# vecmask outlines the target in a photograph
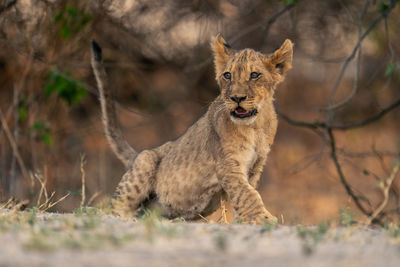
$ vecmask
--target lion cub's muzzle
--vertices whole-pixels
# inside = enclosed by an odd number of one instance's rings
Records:
[[[239,105],[238,106],[235,110],[231,112],[231,115],[236,118],[247,118],[253,116],[257,114],[257,109],[253,109],[249,111],[245,109]]]
[[[235,117],[236,118],[242,118],[240,119],[247,118],[253,116],[257,114],[257,109],[255,109],[247,110],[240,105],[241,102],[245,100],[246,100],[247,97],[245,96],[231,96],[230,98],[233,102],[237,103],[237,107],[231,112],[231,116]]]

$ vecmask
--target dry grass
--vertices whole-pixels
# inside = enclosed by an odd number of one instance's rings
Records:
[[[54,201],[54,197],[56,192],[54,191],[49,194],[46,187],[47,181],[47,176],[43,178],[43,176],[39,174],[33,174],[34,178],[38,181],[40,185],[40,189],[38,197],[36,204],[36,208],[37,210],[42,212],[46,211],[51,208],[63,201],[71,194],[69,193]]]
[[[367,225],[371,224],[372,221],[377,218],[379,214],[383,212],[389,201],[389,192],[396,177],[399,172],[400,166],[400,161],[396,163],[388,177],[384,180],[379,182],[378,185],[379,189],[381,190],[383,195],[383,199],[382,201],[367,220],[366,223]]]

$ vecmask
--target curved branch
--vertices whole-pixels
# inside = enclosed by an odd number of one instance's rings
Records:
[[[391,173],[384,183],[380,186],[384,198],[380,205],[374,211],[367,220],[366,224],[369,225],[372,221],[376,219],[386,206],[389,200],[389,192],[393,183],[393,182],[397,175],[399,171],[400,166],[398,165],[393,168],[393,169]]]
[[[330,100],[328,106],[325,110],[331,111],[342,106],[341,104],[333,104],[334,98],[335,95],[340,83],[347,68],[349,64],[354,58],[355,57],[357,52],[360,48],[361,44],[363,41],[378,24],[382,19],[385,19],[390,12],[395,6],[396,5],[396,1],[391,1],[391,3],[387,10],[379,16],[376,20],[372,22],[365,32],[360,36],[356,44],[351,53],[347,58],[344,63],[339,74],[331,91]],[[330,122],[331,112],[329,112],[328,115],[328,122]]]
[[[265,27],[266,28],[266,32],[268,32],[270,26],[281,16],[288,11],[293,8],[296,4],[288,4],[274,15],[263,21],[254,24],[235,34],[235,37],[230,40],[230,43],[233,44],[243,37],[244,36],[256,30],[261,27]]]
[[[316,129],[320,128],[324,129],[328,128],[334,130],[345,130],[357,128],[365,126],[378,120],[391,111],[400,106],[400,98],[376,114],[361,121],[349,122],[341,124],[333,124],[328,127],[327,123],[317,121],[313,123],[302,121],[295,120],[291,118],[285,114],[281,113],[277,108],[276,110],[277,114],[284,120],[290,124],[294,126],[305,127],[305,128]]]
[[[356,93],[358,89],[358,84],[360,68],[361,58],[361,49],[362,51],[361,44],[360,44],[357,55],[356,66],[353,85],[352,91],[350,93],[345,99],[338,103],[333,105],[330,109],[337,109],[345,105],[353,98]],[[362,34],[362,21],[370,2],[370,0],[366,0],[361,11],[358,22],[358,38],[360,38]]]
[[[328,134],[330,141],[331,153],[331,157],[334,163],[336,168],[339,175],[340,180],[343,185],[344,186],[347,193],[353,200],[356,205],[361,212],[367,216],[371,216],[371,212],[366,210],[362,205],[360,201],[360,198],[355,194],[350,185],[347,181],[345,177],[340,164],[339,163],[336,152],[336,146],[334,136],[332,130],[333,129],[328,129]]]
[[[17,0],[13,0],[9,2],[4,5],[5,6],[0,7],[0,14],[7,11],[9,9],[17,4]]]

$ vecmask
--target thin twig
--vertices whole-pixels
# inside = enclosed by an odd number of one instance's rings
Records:
[[[384,22],[385,28],[385,32],[386,36],[387,44],[388,49],[390,58],[388,61],[391,63],[389,64],[393,64],[394,58],[394,52],[391,41],[389,32],[387,18],[385,18]],[[389,86],[392,80],[392,75],[389,75],[387,78],[383,87],[376,92],[378,93],[383,93]]]
[[[70,194],[71,193],[68,193],[56,201],[52,203],[51,203],[46,207],[41,211],[45,211],[51,208],[61,202],[65,200]],[[56,192],[52,192],[54,193]],[[51,194],[53,195],[55,194]]]
[[[0,14],[7,11],[9,9],[17,4],[17,0],[13,0],[9,2],[4,5],[5,6],[0,7]]]
[[[368,151],[364,152],[350,152],[346,151],[343,149],[337,149],[338,152],[342,155],[349,158],[367,158],[376,157],[376,152],[375,154],[374,149],[373,147],[371,152]],[[398,152],[394,152],[385,150],[385,151],[379,150],[381,151],[375,151],[378,152],[380,156],[399,157],[400,155],[400,153]]]
[[[11,107],[13,110],[13,120],[14,122],[13,139],[17,145],[18,144],[19,130],[19,97],[21,86],[16,86],[14,83],[13,98],[13,103]],[[17,160],[16,159],[14,151],[12,154],[11,164],[9,174],[9,179],[10,183],[16,183],[17,180],[16,171]]]
[[[352,91],[350,93],[345,99],[338,103],[332,106],[331,109],[337,109],[345,105],[353,98],[356,93],[358,89],[358,85],[361,59],[361,52],[362,48],[360,43],[358,50],[356,62],[356,66]],[[361,38],[362,34],[362,21],[367,9],[370,2],[370,0],[366,0],[364,4],[361,12],[359,17],[358,28],[359,39]]]
[[[47,200],[48,198],[46,186],[46,180],[47,180],[46,178],[43,182],[42,180],[39,175],[40,174],[35,174],[33,175],[39,182],[41,187],[39,193],[37,201],[37,206],[40,206],[40,204],[43,193],[45,193],[45,199]]]
[[[100,191],[96,191],[90,198],[87,203],[87,206],[90,206],[94,201],[102,192]]]
[[[295,174],[300,172],[306,169],[312,165],[313,164],[319,161],[319,160],[323,155],[325,150],[326,144],[325,140],[324,143],[320,146],[320,150],[317,153],[310,156],[306,157],[303,158],[300,163],[296,163],[289,170],[291,174]]]
[[[81,155],[81,165],[80,163],[81,179],[82,186],[81,193],[81,208],[85,206],[84,205],[86,200],[85,188],[86,178],[84,166],[85,164],[85,156],[83,155]]]
[[[334,136],[332,132],[332,129],[328,128],[327,130],[329,137],[330,141],[331,153],[331,157],[335,165],[337,171],[339,175],[340,180],[343,185],[344,186],[347,193],[353,200],[356,205],[361,212],[366,215],[369,216],[371,215],[371,212],[367,211],[362,205],[360,201],[360,198],[355,194],[350,185],[345,177],[340,164],[339,163],[336,152],[336,146]]]
[[[391,111],[396,108],[400,106],[400,99],[398,99],[388,106],[376,114],[363,120],[354,122],[345,123],[341,125],[337,125],[332,127],[332,128],[340,130],[345,130],[349,129],[358,128],[374,122],[378,120]]]
[[[221,197],[220,201],[221,207],[220,206],[221,212],[221,216],[219,220],[217,221],[220,223],[226,224],[230,222],[227,221],[226,211],[228,210],[226,210],[225,199],[224,201],[222,197]]]
[[[363,41],[378,24],[382,19],[385,19],[390,12],[395,6],[396,5],[396,1],[392,1],[390,5],[386,11],[382,14],[374,21],[373,21],[367,29],[359,38],[357,42],[350,55],[349,55],[344,63],[332,89],[328,106],[328,107],[325,109],[329,111],[327,115],[327,123],[329,126],[333,116],[333,115],[332,111],[334,106],[334,96],[335,96],[340,83],[347,68],[350,62],[353,60]]]
[[[51,200],[54,196],[55,195],[55,191],[53,191],[48,198],[46,198],[45,202],[41,204],[38,208],[40,210],[46,209],[51,201]]]
[[[375,155],[378,159],[382,169],[385,173],[387,175],[391,174],[390,173],[390,172],[386,166],[384,162],[384,159],[382,155],[379,151],[376,150],[375,145],[375,143],[372,148],[372,150]]]
[[[391,111],[400,106],[400,98],[376,114],[363,120],[353,122],[349,122],[340,124],[336,124],[332,123],[329,128],[335,130],[347,130],[362,127],[378,120]],[[290,124],[294,126],[305,127],[305,128],[316,129],[321,128],[323,129],[328,128],[327,124],[328,123],[317,121],[313,123],[295,120],[286,115],[282,113],[277,109],[276,111],[279,116],[284,120]]]
[[[24,162],[20,154],[16,143],[6,121],[3,113],[1,109],[0,110],[0,118],[2,126],[9,142],[13,150],[14,154],[17,159],[19,165],[23,176],[28,180],[30,179],[29,176],[29,175]]]
[[[388,178],[383,182],[379,186],[382,191],[384,199],[378,207],[367,220],[366,223],[367,225],[371,224],[372,221],[378,217],[378,216],[383,210],[386,206],[388,202],[389,198],[389,191],[392,185],[392,184],[398,173],[400,168],[400,165],[396,165],[392,170],[392,171]]]
[[[10,197],[12,198],[9,198],[7,202],[1,205],[0,206],[0,210],[7,208],[10,204],[11,203],[15,200],[14,197]]]
[[[209,223],[209,220],[200,214],[198,214],[199,217],[207,223]]]
[[[254,31],[261,27],[264,27],[266,32],[268,33],[270,27],[277,19],[295,6],[295,4],[288,4],[283,8],[275,14],[267,19],[254,24],[237,33],[235,33],[235,37],[230,39],[230,43],[233,44],[246,35],[249,34]]]

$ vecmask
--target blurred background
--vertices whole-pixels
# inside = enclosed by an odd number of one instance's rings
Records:
[[[119,119],[129,143],[138,150],[156,146],[179,136],[206,111],[209,104],[219,93],[215,79],[209,42],[219,31],[235,50],[250,47],[270,54],[288,38],[295,43],[293,68],[276,91],[276,107],[281,115],[277,135],[265,168],[259,190],[268,210],[290,224],[310,224],[337,219],[344,215],[353,220],[364,220],[380,207],[382,211],[375,217],[384,220],[398,220],[400,212],[400,176],[396,173],[400,151],[400,9],[396,1],[372,0],[203,0],[118,0],[110,1],[46,0],[3,0],[0,4],[0,195],[3,202],[13,196],[36,203],[41,181],[46,180],[47,191],[55,193],[55,199],[70,193],[69,197],[54,207],[53,211],[65,212],[74,210],[81,202],[81,158],[85,158],[83,168],[86,180],[86,199],[94,204],[111,195],[125,169],[111,151],[103,133],[95,81],[90,66],[90,40],[95,39],[103,48],[103,55],[111,86],[116,95]],[[346,127],[357,122],[361,127]],[[353,200],[361,202],[361,210]]]

